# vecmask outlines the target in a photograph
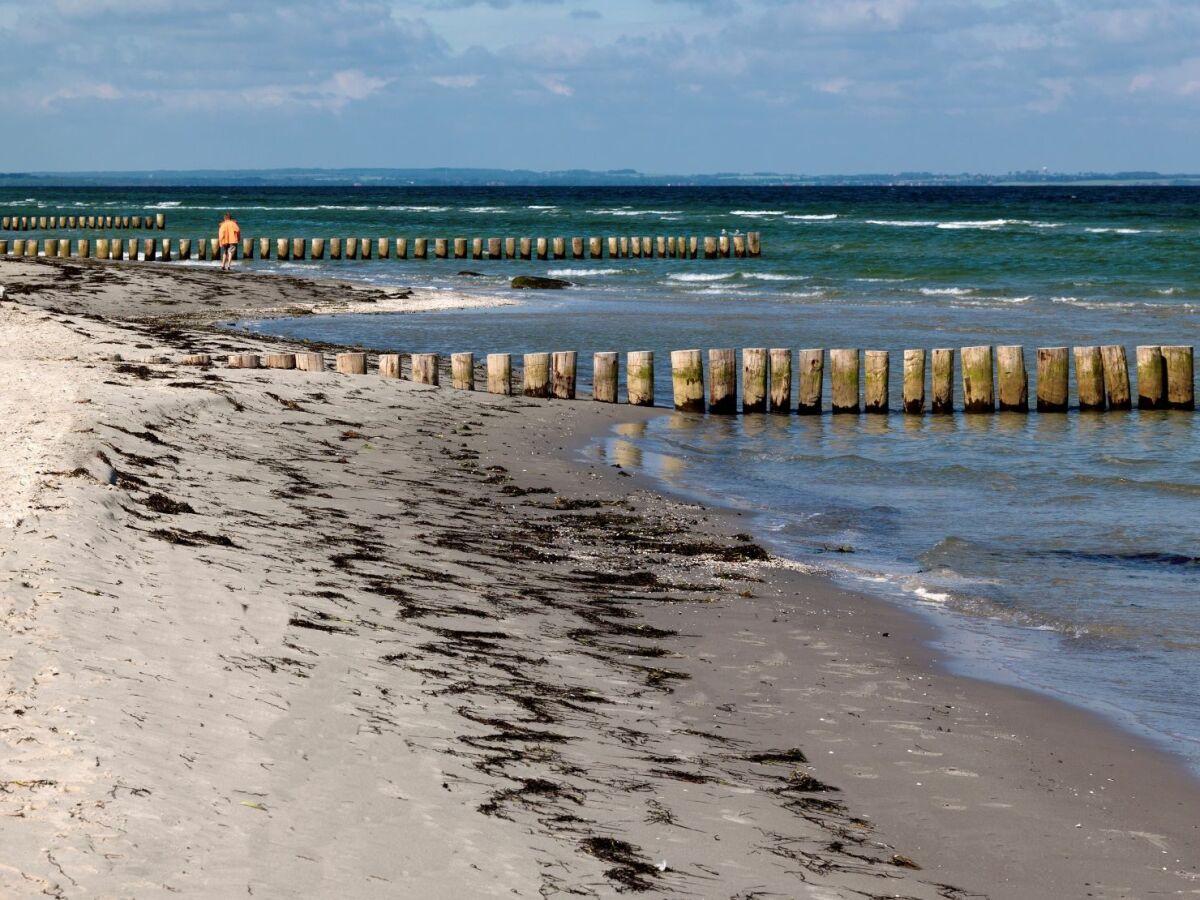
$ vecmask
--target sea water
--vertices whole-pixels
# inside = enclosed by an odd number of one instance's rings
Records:
[[[234,211],[248,237],[457,237],[763,234],[759,259],[494,261],[249,262],[251,269],[512,296],[517,306],[406,315],[311,317],[239,324],[252,331],[405,351],[513,352],[578,349],[585,390],[594,350],[655,350],[659,404],[670,403],[668,350],[696,347],[851,347],[892,350],[892,408],[899,408],[899,365],[903,348],[1023,344],[1031,373],[1038,345],[1124,344],[1195,343],[1200,323],[1200,190],[1184,188],[875,188],[431,189],[25,190],[0,193],[3,212],[166,211],[171,237],[213,235],[221,213]],[[641,426],[623,426],[587,452],[611,463],[640,468],[685,497],[746,510],[775,550],[930,616],[939,624],[939,647],[954,669],[1035,688],[1102,712],[1200,765],[1200,422],[1190,412],[1137,412],[964,416],[666,416]],[[554,274],[576,285],[562,292],[511,292],[507,280],[522,273]]]

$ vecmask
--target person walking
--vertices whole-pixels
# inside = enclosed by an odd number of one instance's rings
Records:
[[[234,255],[241,238],[240,227],[230,212],[227,212],[219,227],[218,242],[221,254],[222,271],[230,271]]]

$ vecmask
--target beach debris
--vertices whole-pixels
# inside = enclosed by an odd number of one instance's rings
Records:
[[[645,860],[634,845],[618,839],[603,837],[589,837],[580,842],[580,847],[584,852],[604,862],[614,864],[614,867],[605,872],[605,876],[627,890],[646,891],[653,889],[654,884],[646,879],[656,877],[666,869],[661,869]]]
[[[890,858],[891,864],[900,867],[916,870],[920,870],[922,867],[910,858],[901,854],[893,854]]]

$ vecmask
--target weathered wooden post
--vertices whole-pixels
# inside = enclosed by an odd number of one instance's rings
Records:
[[[133,215],[131,221],[131,227],[134,229],[142,229],[142,216],[138,215]],[[94,227],[94,217],[88,217],[88,227]]]
[[[159,251],[159,257],[161,261],[168,262],[172,260],[172,240],[169,238],[164,238],[160,240]]]
[[[178,258],[181,260],[186,261],[191,259],[191,239],[187,238],[180,238],[178,246]]]
[[[675,258],[677,255],[677,240],[676,236],[672,235],[667,237],[666,242],[666,258]]]
[[[646,258],[653,258],[653,250],[652,241],[650,236],[643,236],[642,240],[643,256]]]
[[[488,239],[488,259],[503,259],[502,242],[500,238],[493,237]]]
[[[572,258],[577,260],[584,258],[584,245],[583,238],[577,236],[571,238],[571,252]]]
[[[296,354],[297,369],[308,372],[323,372],[325,368],[324,355],[319,352],[301,352]]]
[[[633,351],[626,354],[626,389],[628,404],[636,406],[654,406],[654,366],[653,351]]]
[[[742,369],[743,390],[742,409],[743,414],[765,413],[767,409],[768,363],[767,348],[743,348],[742,353],[743,364]]]
[[[996,347],[996,362],[1000,411],[1027,412],[1029,407],[1028,400],[1028,378],[1023,355],[1023,346],[1005,345]]]
[[[273,352],[266,355],[266,367],[272,369],[292,370],[296,368],[296,354],[288,352]]]
[[[376,258],[381,259],[386,259],[390,257],[391,253],[391,241],[385,237],[381,237],[376,239]]]
[[[466,258],[467,252],[467,239],[460,237],[454,239],[453,244],[454,259],[462,259]]]
[[[1067,347],[1049,347],[1037,349],[1037,398],[1036,407],[1038,412],[1066,412],[1069,404],[1069,352]]]
[[[1194,352],[1192,346],[1161,346],[1166,372],[1166,394],[1167,408],[1194,410]]]
[[[600,402],[617,403],[619,376],[619,354],[615,352],[595,352],[593,358],[593,379],[592,400]]]
[[[671,351],[671,361],[674,409],[683,412],[703,412],[705,407],[704,400],[704,386],[703,363],[700,349]]]
[[[358,240],[359,258],[363,260],[370,260],[372,257],[372,242],[370,238],[363,237]]]
[[[1136,347],[1137,382],[1138,392],[1138,408],[1151,410],[1163,408],[1165,404],[1166,382],[1166,369],[1161,346],[1143,346]]]
[[[392,354],[380,354],[378,360],[378,370],[380,377],[388,379],[400,379],[402,375],[401,370],[401,355],[397,353]]]
[[[415,238],[413,244],[413,255],[415,259],[427,259],[428,255],[428,246],[426,238]]]
[[[925,381],[926,353],[924,349],[916,348],[904,350],[903,361],[902,400],[904,412],[911,415],[923,415],[925,404]]]
[[[41,230],[47,230],[49,226],[48,227],[47,217],[41,215],[38,219],[38,228]],[[93,224],[94,226],[94,219]]]
[[[628,237],[618,237],[618,245],[617,256],[621,258],[627,258],[630,256],[629,241]]]
[[[255,353],[240,353],[230,355],[227,360],[227,368],[248,369],[257,369],[261,367],[261,363],[260,356]]]
[[[536,258],[539,260],[546,260],[548,256],[548,243],[546,237],[538,237],[535,242],[536,254]]]
[[[953,390],[954,378],[954,348],[937,348],[932,351],[932,367],[931,384],[932,402],[931,411],[935,414],[952,414],[954,410],[954,394]]]
[[[822,410],[823,378],[823,350],[818,348],[799,350],[798,367],[798,398],[797,413],[804,415],[820,414]]]
[[[6,239],[2,239],[0,242],[0,256],[7,256],[9,253],[9,241]]]
[[[637,236],[630,237],[630,256],[634,258],[642,258],[642,244],[641,237]]]
[[[994,412],[995,408],[992,350],[990,345],[960,348],[961,362],[964,412],[973,413]]]
[[[792,361],[791,350],[787,348],[772,348],[769,353],[770,381],[770,409],[772,413],[781,414],[791,414]]]
[[[307,241],[303,238],[294,238],[291,243],[291,259],[296,260],[304,260],[306,256],[306,247]]]
[[[107,214],[104,218],[104,228],[109,229],[113,228],[113,217]],[[65,219],[61,217],[59,219],[59,228],[65,227]]]
[[[526,237],[519,238],[519,258],[523,260],[530,260],[532,257],[532,242],[530,238]]]
[[[589,237],[589,251],[591,259],[598,259],[602,258],[603,254],[602,239],[599,237]]]
[[[290,241],[286,238],[278,238],[276,241],[276,259],[280,261],[286,261],[290,259]]]
[[[266,260],[270,259],[271,240],[268,238],[258,238],[258,258],[261,260]],[[202,239],[200,243],[204,243]]]
[[[493,353],[487,355],[487,370],[488,392],[493,394],[512,395],[511,355],[506,353]]]
[[[110,240],[110,259],[117,261],[121,261],[123,258],[123,242],[121,238],[115,238]]]
[[[735,258],[743,258],[747,255],[746,250],[746,240],[744,235],[738,234],[733,235],[733,252]]]
[[[395,238],[395,259],[408,259],[408,238]]]
[[[483,260],[483,238],[473,238],[471,244],[471,256],[473,260]]]
[[[139,257],[138,246],[138,238],[129,238],[126,242],[126,258],[130,261],[137,261]]]
[[[142,253],[144,261],[150,262],[155,260],[156,256],[156,241],[152,238],[144,238],[142,246]]]
[[[59,239],[57,242],[57,256],[60,258],[68,258],[70,255],[70,239]],[[97,246],[99,244],[100,239],[97,239]]]
[[[326,239],[317,237],[311,239],[309,250],[311,259],[316,260],[322,260],[325,258],[326,244]]]
[[[755,231],[747,233],[747,246],[748,252],[751,257],[759,257],[761,254],[761,240],[759,232]]]
[[[834,414],[860,412],[859,395],[859,350],[851,348],[829,350],[830,359],[832,400],[831,407]]]
[[[552,353],[552,396],[557,399],[575,400],[576,395],[576,378],[577,356],[576,351],[562,351]]]
[[[218,240],[218,238],[209,238],[210,250],[210,257],[215,260],[220,258],[220,250]]]
[[[730,257],[730,236],[722,234],[718,239],[719,255],[722,258],[726,258]]]
[[[703,238],[704,258],[709,260],[717,258],[717,241],[715,237],[707,236]]]
[[[366,354],[362,352],[345,352],[336,354],[335,365],[336,372],[349,375],[365,375],[367,371]]]
[[[355,260],[359,258],[359,239],[350,237],[345,239],[344,248],[344,258],[348,260]]]
[[[181,364],[187,366],[194,366],[207,367],[212,364],[212,358],[210,354],[189,354],[182,357]]]
[[[504,257],[507,259],[513,259],[517,258],[517,243],[516,238],[504,238]]]
[[[25,239],[18,238],[13,240],[12,245],[12,254],[17,257],[23,257],[25,253]]]
[[[156,228],[159,230],[165,230],[165,221],[166,221],[164,213],[156,213]]]
[[[655,241],[656,253],[659,258],[665,258],[667,255],[667,251],[666,236],[656,236]]]
[[[1110,410],[1129,410],[1132,406],[1127,356],[1124,345],[1106,345],[1101,348],[1106,391]]]
[[[1096,346],[1073,347],[1073,353],[1076,372],[1076,383],[1079,409],[1085,411],[1103,411],[1106,407],[1103,376],[1103,363],[1100,348]]]
[[[341,238],[335,238],[329,239],[329,251],[331,260],[337,261],[343,259],[343,243]]]
[[[528,397],[545,398],[549,396],[550,384],[550,353],[525,353],[523,360],[523,395]]]
[[[552,254],[554,259],[557,260],[565,259],[566,255],[565,246],[565,239],[562,237],[554,237],[552,241]]]
[[[249,260],[253,259],[254,240],[251,238],[243,238],[241,242],[241,258],[244,260]]]
[[[452,353],[451,360],[452,387],[457,390],[475,391],[475,377],[474,354],[470,352]]]
[[[621,256],[619,239],[615,236],[609,236],[607,239],[608,253],[609,257],[615,259]]]
[[[435,353],[412,353],[411,362],[412,381],[418,384],[439,385],[439,355]]]
[[[737,383],[736,354],[733,349],[709,349],[709,409],[711,413],[723,415],[737,413]]]
[[[889,351],[869,350],[864,353],[864,411],[873,414],[887,414],[889,410],[889,381],[890,359]]]

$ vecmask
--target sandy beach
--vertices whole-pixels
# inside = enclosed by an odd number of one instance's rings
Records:
[[[213,326],[243,317],[496,305],[508,299],[356,289],[334,283],[166,266],[0,260],[3,407],[0,692],[0,895],[15,897],[606,897],[625,892],[668,897],[1133,898],[1200,895],[1200,785],[1176,760],[1092,715],[1029,693],[945,674],[929,647],[929,626],[898,608],[849,592],[766,553],[734,515],[662,496],[612,461],[581,453],[598,435],[666,412],[503,397],[364,376],[180,366],[183,354],[252,351],[269,344]]]

